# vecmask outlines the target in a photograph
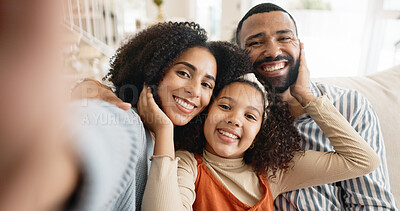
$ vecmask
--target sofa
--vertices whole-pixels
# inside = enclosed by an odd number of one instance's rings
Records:
[[[370,101],[376,112],[380,123],[384,140],[386,151],[389,175],[390,177],[392,190],[398,204],[399,203],[400,197],[400,164],[397,162],[400,162],[400,65],[384,71],[369,75],[357,77],[340,77],[318,78],[312,80],[314,81],[318,81],[338,86],[357,90]]]

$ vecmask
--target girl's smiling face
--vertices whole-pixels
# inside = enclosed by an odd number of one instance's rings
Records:
[[[215,84],[215,80],[217,72],[217,66],[215,58],[206,48],[198,47],[193,47],[183,52],[166,72],[158,87],[158,94],[161,103],[161,107],[164,112],[170,119],[174,125],[182,126],[186,124],[197,115],[209,104]]]
[[[204,133],[206,140],[206,150],[221,157],[228,158],[239,158],[243,157],[246,150],[250,147],[260,130],[263,118],[264,108],[264,100],[261,92],[249,84],[242,82],[234,82],[221,90],[217,97],[213,102],[209,109],[207,118],[204,125]]]

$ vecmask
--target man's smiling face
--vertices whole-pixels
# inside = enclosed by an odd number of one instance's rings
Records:
[[[244,21],[238,38],[240,41],[241,48],[245,49],[248,53],[254,66],[254,72],[278,92],[283,92],[289,88],[296,80],[298,74],[300,47],[296,32],[296,26],[287,13],[279,11],[271,11],[273,12],[258,13],[250,16]]]

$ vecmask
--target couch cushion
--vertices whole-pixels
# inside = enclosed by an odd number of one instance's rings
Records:
[[[392,190],[396,199],[400,199],[400,170],[398,162],[400,161],[400,135],[400,66],[396,66],[388,70],[365,76],[359,77],[341,77],[321,78],[313,79],[313,81],[318,81],[334,85],[341,87],[355,89],[359,91],[368,99],[374,108],[378,116],[384,139],[386,149],[389,172]]]

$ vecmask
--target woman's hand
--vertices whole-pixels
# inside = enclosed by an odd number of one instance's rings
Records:
[[[308,69],[305,57],[304,46],[304,44],[299,41],[300,43],[300,63],[298,75],[297,79],[294,85],[290,87],[290,92],[293,97],[295,97],[298,102],[303,106],[307,105],[308,103],[316,98],[312,93],[310,87],[310,73]]]

